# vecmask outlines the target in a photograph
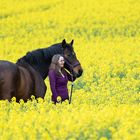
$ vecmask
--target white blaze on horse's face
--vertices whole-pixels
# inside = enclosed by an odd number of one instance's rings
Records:
[[[58,64],[61,68],[64,67],[64,62],[65,64],[64,57],[60,56],[59,61],[58,59]]]

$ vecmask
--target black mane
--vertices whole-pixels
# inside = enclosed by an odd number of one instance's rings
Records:
[[[29,52],[24,56],[22,58],[18,59],[16,64],[19,64],[24,62],[29,64],[30,65],[40,74],[43,79],[45,79],[47,77],[49,69],[48,69],[51,62],[51,60],[53,56],[53,55],[58,54],[62,54],[63,50],[62,48],[62,44],[60,42],[59,44],[55,44],[47,48],[39,49]]]

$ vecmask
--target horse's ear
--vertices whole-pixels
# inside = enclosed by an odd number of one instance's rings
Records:
[[[62,42],[62,47],[65,47],[66,43],[66,42],[65,38]]]
[[[74,40],[72,40],[70,44],[72,45],[70,46],[73,46]]]

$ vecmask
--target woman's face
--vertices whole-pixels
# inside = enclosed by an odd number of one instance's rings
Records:
[[[65,63],[64,58],[65,57],[60,56],[59,61],[58,59],[58,64],[61,68],[64,67],[64,61]]]

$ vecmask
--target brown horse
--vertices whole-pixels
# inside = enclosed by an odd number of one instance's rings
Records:
[[[17,65],[11,62],[5,61],[0,61],[0,99],[7,99],[10,101],[11,98],[15,96],[17,101],[17,102],[21,99],[23,99],[25,101],[30,98],[31,95],[33,95],[37,98],[38,97],[42,97],[42,99],[45,95],[46,90],[46,86],[43,80],[39,74],[39,73],[34,70],[31,66],[25,63]]]
[[[48,74],[49,68],[53,55],[58,54],[60,54],[64,56],[66,62],[64,67],[75,77],[77,78],[81,76],[83,71],[83,70],[79,61],[78,60],[74,51],[73,45],[73,41],[72,39],[71,43],[66,43],[65,38],[61,43],[55,44],[47,48],[39,49],[29,52],[24,56],[18,60],[16,64],[13,63],[8,61],[0,61],[0,99],[6,99],[10,100],[11,98],[15,96],[18,102],[21,98],[25,101],[30,98],[31,95],[33,95],[37,98],[40,97],[44,98],[46,92],[46,88],[47,88],[44,81],[46,78]]]

